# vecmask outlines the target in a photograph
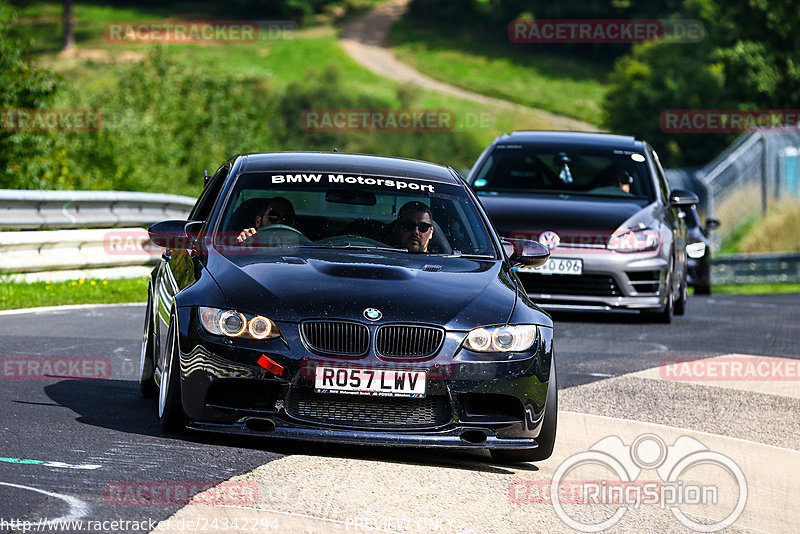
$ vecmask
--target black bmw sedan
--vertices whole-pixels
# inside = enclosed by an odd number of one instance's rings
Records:
[[[543,305],[556,309],[575,310],[614,309],[637,310],[663,322],[671,322],[673,314],[683,315],[687,299],[687,230],[681,212],[698,201],[694,193],[677,189],[670,190],[656,152],[646,142],[625,136],[574,132],[530,132],[503,134],[487,148],[473,167],[468,179],[501,236],[536,239],[551,250],[551,257],[544,265],[537,267],[522,266],[517,270],[529,295]]]
[[[152,271],[142,345],[140,386],[145,395],[157,396],[158,415],[165,430],[182,429],[357,444],[488,449],[500,461],[536,461],[550,456],[556,434],[557,393],[552,320],[529,299],[513,268],[541,265],[550,255],[546,248],[530,240],[503,241],[497,236],[473,193],[454,169],[425,162],[373,156],[323,153],[264,153],[239,156],[228,161],[209,179],[188,220],[160,222],[149,229],[152,242],[166,248],[161,263]]]

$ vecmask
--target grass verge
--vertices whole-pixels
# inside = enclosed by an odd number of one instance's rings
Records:
[[[714,295],[739,295],[762,294],[777,294],[800,293],[800,283],[766,283],[762,284],[745,284],[713,285],[712,290]]]
[[[608,66],[536,51],[529,45],[503,45],[476,32],[442,32],[440,28],[424,28],[404,17],[390,30],[390,39],[395,45],[393,49],[398,58],[431,77],[479,93],[573,118],[598,126],[602,118],[601,104],[606,90],[605,82]]]
[[[99,280],[79,280],[60,282],[34,282],[30,283],[3,281],[0,285],[0,309],[14,309],[77,304],[93,304],[135,302],[147,302],[147,281],[145,277],[133,279]]]

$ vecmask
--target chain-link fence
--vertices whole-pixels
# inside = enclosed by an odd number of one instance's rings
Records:
[[[715,159],[700,169],[692,170],[670,170],[669,175],[673,187],[684,187],[698,192],[701,199],[700,211],[702,215],[720,220],[722,224],[719,230],[712,235],[717,246],[753,218],[764,214],[772,203],[785,200],[800,200],[800,132],[796,129],[746,133],[742,135]]]

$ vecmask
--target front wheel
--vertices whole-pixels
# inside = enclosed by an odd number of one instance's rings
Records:
[[[511,450],[496,449],[491,451],[492,460],[502,463],[515,463],[544,461],[552,455],[556,437],[558,404],[558,396],[555,363],[554,357],[551,361],[551,368],[545,407],[545,414],[540,433],[536,440],[539,446],[533,449]]]
[[[158,413],[162,429],[167,432],[180,432],[185,427],[185,416],[182,405],[180,386],[180,355],[176,323],[177,319],[173,316],[170,325],[159,387],[158,408]]]
[[[664,307],[661,311],[657,311],[643,310],[641,313],[643,317],[650,319],[657,323],[671,324],[674,312],[673,287],[673,282],[671,277],[669,277],[667,285],[667,301]]]

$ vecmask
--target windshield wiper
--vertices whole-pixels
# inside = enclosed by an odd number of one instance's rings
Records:
[[[408,250],[395,248],[366,245],[355,245],[348,243],[339,243],[337,244],[312,244],[300,245],[296,248],[311,248],[334,249],[372,250],[391,251],[398,252],[408,252]]]
[[[491,255],[473,254],[463,254],[455,255],[455,254],[448,257],[458,257],[470,259],[497,259],[496,257]]]

